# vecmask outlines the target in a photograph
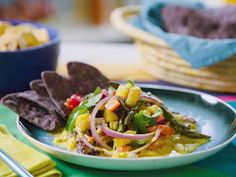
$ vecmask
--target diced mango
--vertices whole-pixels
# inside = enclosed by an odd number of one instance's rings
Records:
[[[68,149],[71,151],[75,149],[76,147],[76,138],[74,136],[72,137],[68,140]]]
[[[117,148],[124,146],[131,143],[131,140],[130,139],[118,138],[114,138],[114,146]]]
[[[119,120],[118,116],[113,112],[106,110],[104,112],[104,117],[107,123],[108,122],[115,121]]]
[[[109,124],[110,129],[115,130],[117,130],[118,126],[118,121],[110,121]]]
[[[129,88],[126,87],[122,85],[120,85],[117,89],[115,95],[118,96],[119,96],[126,99],[127,97],[129,92]]]
[[[117,148],[122,147],[126,145],[131,143],[131,140],[130,139],[120,138],[114,138],[114,146]],[[127,134],[136,134],[136,131],[126,131],[128,132],[124,132]]]
[[[136,104],[140,97],[142,91],[141,91],[140,87],[134,87],[130,88],[128,96],[126,100],[126,104],[129,106],[134,106]]]
[[[85,113],[80,115],[76,118],[76,122],[75,124],[76,128],[80,129],[82,132],[83,132],[90,128],[90,122],[89,118],[90,116],[89,112],[87,112]]]

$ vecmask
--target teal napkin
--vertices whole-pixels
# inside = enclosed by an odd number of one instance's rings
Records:
[[[141,11],[141,15],[130,22],[137,27],[147,31],[148,32],[163,39],[165,41],[184,59],[191,64],[193,68],[199,69],[219,62],[224,60],[236,54],[236,39],[220,39],[222,40],[214,39],[215,40],[207,39],[203,39],[195,37],[170,33],[165,32],[162,27],[162,21],[160,13],[161,9],[166,5],[173,4],[188,6],[196,8],[203,8],[203,5],[197,0],[187,0],[189,1],[183,0],[144,0],[142,6]]]

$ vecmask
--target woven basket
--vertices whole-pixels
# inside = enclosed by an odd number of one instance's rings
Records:
[[[150,73],[155,76],[159,79],[173,83],[185,86],[206,90],[222,92],[236,93],[236,56],[230,58],[214,65],[197,70],[192,68],[190,64],[180,57],[165,41],[142,30],[137,28],[129,23],[132,17],[139,15],[140,10],[140,6],[129,6],[116,9],[111,16],[111,20],[114,26],[121,31],[125,33],[134,39],[137,46],[140,52],[142,66],[145,71]]]

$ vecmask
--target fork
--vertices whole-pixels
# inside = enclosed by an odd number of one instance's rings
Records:
[[[0,159],[4,161],[17,175],[24,177],[32,177],[34,176],[30,174],[27,170],[14,160],[5,152],[0,148]]]

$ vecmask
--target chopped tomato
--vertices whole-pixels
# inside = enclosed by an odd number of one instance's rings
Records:
[[[117,109],[120,105],[120,102],[114,97],[112,98],[105,104],[105,108],[109,111],[113,111]]]
[[[71,110],[72,110],[80,104],[83,100],[83,99],[80,95],[76,94],[73,95],[69,98],[66,100],[65,106]]]
[[[168,126],[164,125],[157,125],[157,128],[161,129],[161,134],[164,135],[170,135],[174,134],[174,129]]]
[[[152,132],[157,130],[158,126],[156,125],[152,126],[151,126],[147,128],[147,132]]]
[[[158,116],[156,120],[157,124],[164,124],[166,121],[163,115],[161,114],[162,115]]]

